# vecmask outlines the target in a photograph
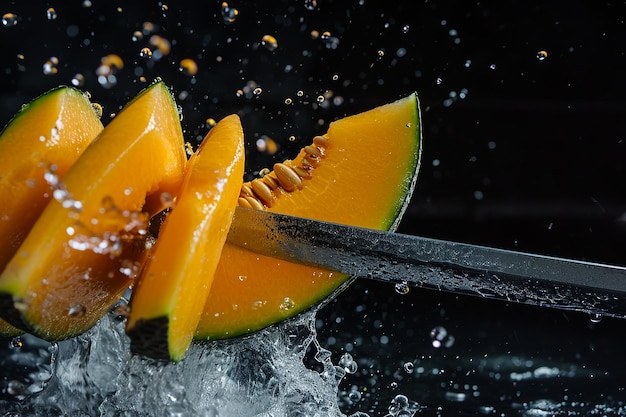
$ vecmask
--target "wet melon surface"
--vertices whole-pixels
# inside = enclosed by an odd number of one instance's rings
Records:
[[[239,202],[241,206],[250,207],[303,217],[383,230],[394,230],[411,195],[419,168],[420,148],[419,108],[417,98],[414,94],[401,100],[331,123],[326,134],[314,138],[312,144],[302,149],[295,159],[275,165],[272,173],[244,185]],[[238,336],[255,331],[290,317],[318,303],[339,288],[349,278],[345,275],[262,256],[227,243],[224,247],[209,297],[196,333],[196,339],[216,339]]]
[[[155,83],[142,92],[124,108],[84,151],[62,179],[50,176],[49,181],[54,187],[54,198],[48,203],[28,234],[0,275],[0,314],[13,325],[49,340],[63,339],[78,335],[92,327],[129,286],[140,267],[145,250],[146,230],[149,217],[160,209],[159,196],[163,193],[176,193],[181,183],[186,158],[177,107],[168,89],[161,83]]]
[[[210,131],[200,149],[187,161],[178,111],[171,94],[162,82],[156,82],[136,96],[100,133],[92,132],[89,146],[67,166],[67,173],[45,171],[46,183],[52,196],[12,255],[0,275],[0,317],[0,333],[9,334],[25,330],[50,341],[72,337],[90,329],[136,281],[127,326],[138,353],[174,360],[181,359],[193,337],[200,340],[227,338],[247,334],[286,319],[321,302],[348,282],[349,276],[258,255],[225,242],[236,205],[380,230],[394,230],[411,196],[419,166],[420,138],[419,105],[415,94],[389,104],[332,122],[325,135],[317,136],[294,159],[275,164],[269,174],[243,184],[243,134],[237,115],[227,117]],[[164,224],[154,242],[148,235],[148,221],[166,207]],[[62,110],[50,108],[52,123]],[[11,188],[18,180],[6,180]]]
[[[0,194],[2,198],[0,211],[0,272],[17,250],[53,195],[53,184],[50,184],[50,178],[62,178],[89,144],[104,129],[100,119],[86,95],[74,88],[61,86],[42,95],[23,107],[15,117],[9,122],[0,135]],[[0,319],[0,334],[18,335],[22,331]]]
[[[238,115],[229,115],[213,127],[188,162],[183,183],[175,204],[159,231],[159,237],[155,245],[149,252],[148,258],[131,298],[131,310],[126,329],[131,339],[131,350],[158,358],[179,361],[184,355],[191,342],[209,292],[215,271],[232,221],[237,200],[243,181],[245,158],[243,131]]]

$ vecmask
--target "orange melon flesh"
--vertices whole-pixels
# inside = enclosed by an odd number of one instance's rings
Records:
[[[394,230],[413,190],[419,165],[420,145],[419,109],[416,94],[395,102],[333,122],[324,136],[313,141],[317,151],[304,148],[293,161],[286,161],[283,167],[276,166],[266,183],[272,185],[272,180],[285,166],[294,167],[302,173],[301,184],[285,182],[294,191],[287,191],[281,186],[274,189],[271,194],[264,193],[264,188],[256,184],[257,193],[249,193],[255,184],[244,185],[240,202],[245,206],[260,207],[275,212],[381,230]],[[211,290],[195,335],[197,339],[219,339],[250,333],[290,317],[316,304],[335,291],[349,279],[345,275],[262,256],[227,243],[224,247]],[[320,158],[310,156],[321,152]]]
[[[150,215],[161,208],[158,195],[162,193],[174,194],[180,185],[186,160],[183,138],[176,104],[166,86],[159,82],[145,89],[123,109],[87,148],[57,186],[56,193],[0,276],[0,315],[10,323],[48,340],[70,338],[89,329],[126,290],[140,267],[145,246],[147,223]],[[152,211],[142,211],[146,203]]]
[[[89,100],[81,91],[68,87],[59,87],[44,94],[23,107],[3,130],[0,136],[0,194],[2,201],[0,208],[0,271],[5,267],[52,196],[51,187],[45,179],[46,172],[54,171],[56,177],[62,177],[87,146],[101,131],[103,127]],[[9,336],[18,335],[21,331],[0,319],[0,334]]]
[[[0,270],[10,260],[51,197],[52,193],[51,187],[45,179],[46,172],[52,172],[61,179],[70,167],[89,144],[104,129],[88,98],[80,91],[67,87],[60,87],[46,93],[23,107],[4,129],[0,137],[0,194],[2,201],[0,208]]]
[[[161,227],[156,245],[152,249],[138,283],[132,292],[130,314],[127,324],[127,331],[131,338],[131,347],[134,352],[148,355],[152,357],[177,361],[182,359],[191,342],[210,289],[216,267],[230,227],[243,181],[244,169],[244,144],[242,127],[238,115],[232,115],[223,119],[211,129],[196,152],[188,161],[184,181],[175,205]]]

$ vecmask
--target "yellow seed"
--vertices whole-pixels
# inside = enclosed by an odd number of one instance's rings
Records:
[[[245,197],[246,196],[253,196],[254,194],[249,182],[242,184],[241,193],[241,195]]]
[[[263,182],[259,179],[256,179],[251,182],[251,186],[254,193],[267,207],[271,206],[272,200],[275,198],[270,188]]]
[[[313,140],[313,143],[319,148],[323,148],[319,150],[321,150],[327,146],[328,142],[327,138],[326,138],[322,136],[315,136]]]
[[[307,169],[303,168],[305,167],[293,166],[295,167],[291,167],[296,173],[299,177],[304,178],[309,178],[312,176],[311,175],[310,171],[312,167],[310,167]]]
[[[319,166],[319,158],[316,158],[310,155],[308,155],[302,159],[302,164],[305,169],[311,169],[315,168]]]
[[[279,181],[271,176],[272,175],[268,174],[263,177],[262,176],[262,181],[272,190],[273,190],[277,189],[280,185]]]
[[[119,55],[115,54],[110,54],[101,58],[101,64],[110,67],[114,67],[119,70],[123,69],[124,67],[124,63],[122,59]]]
[[[184,73],[185,75],[192,76],[196,75],[198,71],[198,66],[196,62],[192,59],[188,58],[183,58],[179,63],[179,67],[180,71]]]
[[[302,182],[299,175],[293,169],[288,166],[281,163],[276,163],[273,168],[276,175],[281,185],[286,191],[291,192],[302,187]]]
[[[309,145],[308,145],[303,148],[306,154],[316,157],[320,157],[321,156],[321,152],[317,149],[319,148]]]
[[[249,196],[250,197],[245,197],[245,200],[250,204],[251,208],[257,209],[260,210],[264,210],[265,208],[261,202],[257,199],[255,197]]]
[[[238,200],[238,204],[240,207],[249,208],[253,208],[251,204],[243,197],[239,197]]]

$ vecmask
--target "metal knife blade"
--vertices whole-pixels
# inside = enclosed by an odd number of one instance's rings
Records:
[[[589,313],[593,315],[626,318],[626,267],[579,261],[395,233],[367,229],[243,208],[237,208],[227,241],[256,253],[302,264],[311,265],[351,275],[355,277],[381,280],[403,285],[422,287],[506,301]]]

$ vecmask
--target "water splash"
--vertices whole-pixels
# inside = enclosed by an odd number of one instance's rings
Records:
[[[3,383],[2,390],[6,398],[0,396],[0,410],[29,416],[96,415],[105,417],[122,416],[170,416],[191,415],[214,416],[274,416],[279,415],[342,416],[336,401],[339,382],[346,372],[332,366],[329,355],[315,341],[314,312],[303,314],[295,319],[240,339],[193,344],[184,360],[177,364],[156,361],[130,353],[128,339],[124,332],[125,319],[116,308],[90,331],[74,339],[52,344],[27,336],[26,343],[38,352],[27,357],[23,352],[3,359],[2,367],[17,367],[23,360],[30,359],[29,370],[39,378],[17,375]],[[324,371],[320,373],[305,367],[303,359],[307,349],[312,347],[318,350],[318,357]],[[51,352],[43,356],[40,351]],[[17,351],[27,348],[12,348]]]

